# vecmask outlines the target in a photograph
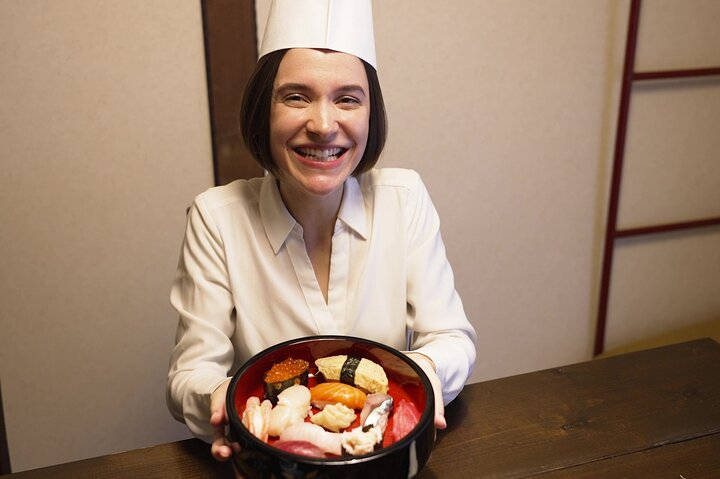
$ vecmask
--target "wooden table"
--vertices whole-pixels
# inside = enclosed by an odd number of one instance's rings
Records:
[[[709,338],[660,348],[469,385],[447,409],[448,430],[440,431],[430,460],[417,478],[523,478],[540,476],[545,479],[570,478],[720,478],[720,345]],[[232,477],[232,467],[211,460],[207,444],[193,439],[13,474],[8,478],[115,478],[138,477],[176,478],[187,477]]]

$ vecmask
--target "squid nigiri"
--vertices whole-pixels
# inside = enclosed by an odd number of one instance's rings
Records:
[[[366,399],[366,394],[359,389],[343,383],[331,382],[325,382],[310,388],[311,398],[312,405],[322,410],[328,404],[333,404],[340,403],[352,409],[362,409]]]
[[[306,441],[318,447],[326,453],[337,455],[341,455],[342,449],[340,434],[325,431],[321,426],[306,422],[302,422],[293,425],[283,431],[280,436],[280,441],[284,442],[289,441]]]

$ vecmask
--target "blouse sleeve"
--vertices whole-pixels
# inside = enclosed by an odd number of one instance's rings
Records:
[[[425,354],[434,361],[443,391],[443,397],[446,404],[453,400],[463,388],[474,366],[476,354],[476,332],[466,317],[461,300],[455,288],[453,272],[447,258],[440,232],[440,221],[426,188],[420,177],[416,175],[417,186],[411,189],[407,212],[408,244],[408,273],[407,288],[409,328],[413,333],[412,350]]]
[[[179,313],[179,321],[176,336],[176,343],[171,355],[166,392],[168,407],[175,418],[186,423],[194,435],[209,441],[213,432],[209,422],[210,395],[227,377],[233,361],[233,348],[230,338],[234,329],[234,307],[228,281],[228,276],[222,239],[200,196],[189,210],[186,231],[176,275],[171,290],[171,302]]]

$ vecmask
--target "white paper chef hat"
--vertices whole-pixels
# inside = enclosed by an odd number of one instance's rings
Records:
[[[375,50],[371,0],[272,0],[267,23],[259,53],[260,57],[277,50],[289,48],[315,48],[328,49],[351,54],[365,61],[377,69]]]

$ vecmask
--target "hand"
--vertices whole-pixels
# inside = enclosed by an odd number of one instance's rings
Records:
[[[444,403],[442,395],[442,390],[439,378],[437,375],[435,365],[431,359],[425,355],[420,353],[409,352],[405,354],[412,359],[425,373],[429,379],[433,389],[435,405],[435,416],[434,420],[436,428],[441,429],[445,429],[447,425],[444,415]]]
[[[230,380],[228,379],[215,389],[211,395],[210,404],[210,423],[214,430],[213,435],[213,441],[211,447],[212,456],[217,460],[221,461],[225,461],[229,459],[234,451],[240,450],[238,443],[231,443],[225,435],[225,427],[228,422],[226,410],[226,395]]]

